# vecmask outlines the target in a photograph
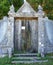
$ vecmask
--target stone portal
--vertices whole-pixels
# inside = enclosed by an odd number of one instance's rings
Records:
[[[15,22],[14,27],[14,46],[16,51],[24,51],[27,52],[25,51],[29,52],[33,52],[31,53],[38,52],[38,21],[36,20],[15,20],[14,24]]]

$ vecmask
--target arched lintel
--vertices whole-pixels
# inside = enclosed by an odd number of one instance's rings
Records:
[[[15,20],[38,20],[38,17],[14,17]]]

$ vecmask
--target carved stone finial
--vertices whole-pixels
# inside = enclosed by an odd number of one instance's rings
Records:
[[[40,4],[38,7],[38,10],[43,10],[42,6]]]
[[[27,0],[24,0],[24,4],[26,1]]]
[[[38,8],[38,16],[40,17],[44,17],[45,15],[45,14],[41,5],[39,5]]]
[[[10,11],[8,13],[9,16],[13,16],[15,13],[13,3],[10,7]]]
[[[13,3],[10,8],[10,12],[14,12],[14,8]]]

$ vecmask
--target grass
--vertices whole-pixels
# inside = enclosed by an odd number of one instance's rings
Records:
[[[41,59],[48,59],[48,62],[43,62],[45,63],[41,62],[43,63],[38,63],[26,64],[11,64],[11,60],[12,58],[9,59],[8,57],[0,58],[0,65],[53,65],[53,58],[49,58],[48,55],[45,57]]]
[[[7,56],[3,58],[0,58],[0,65],[11,65],[11,58],[10,60]]]

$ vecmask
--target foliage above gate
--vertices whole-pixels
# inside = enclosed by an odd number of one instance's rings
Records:
[[[27,0],[31,5],[34,9],[35,10],[37,10],[38,5],[41,4],[42,5],[44,10],[49,18],[52,19],[53,19],[53,0]],[[16,11],[20,8],[23,3],[24,0],[0,0],[0,18],[2,18],[2,17],[7,15],[7,13],[9,10],[10,4],[11,6],[12,2],[15,8],[15,12]]]

